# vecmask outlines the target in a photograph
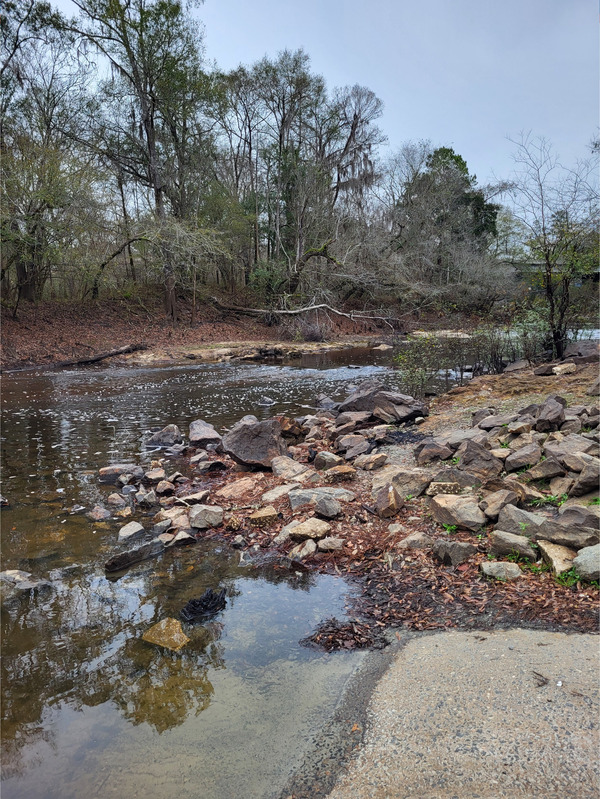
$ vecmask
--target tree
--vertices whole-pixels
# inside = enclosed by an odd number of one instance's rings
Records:
[[[80,18],[69,23],[68,30],[93,46],[97,53],[110,65],[111,77],[103,86],[107,101],[111,100],[116,113],[106,127],[105,156],[117,163],[120,169],[149,189],[153,199],[153,211],[158,228],[164,231],[166,239],[161,248],[166,314],[173,322],[177,322],[176,275],[168,238],[168,218],[174,209],[179,211],[189,206],[185,191],[192,181],[181,179],[189,150],[186,146],[192,125],[196,120],[194,102],[199,80],[199,30],[177,0],[73,0],[81,12]]]
[[[514,175],[511,193],[514,214],[527,231],[527,245],[532,256],[539,264],[536,271],[543,291],[549,336],[555,357],[563,357],[568,338],[568,331],[573,311],[572,290],[576,284],[598,268],[598,207],[597,158],[578,163],[574,168],[563,167],[547,139],[526,135],[513,142],[516,146],[514,157],[517,169]]]

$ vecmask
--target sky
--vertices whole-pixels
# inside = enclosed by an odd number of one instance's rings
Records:
[[[385,110],[380,122],[392,150],[409,140],[430,139],[435,146],[449,146],[462,155],[481,184],[508,177],[514,168],[512,157],[515,147],[507,138],[518,139],[522,132],[548,138],[567,167],[589,155],[588,143],[598,131],[599,117],[598,45],[599,37],[597,0],[206,0],[194,13],[205,25],[205,56],[226,70],[254,62],[266,55],[273,57],[281,50],[302,48],[309,54],[313,71],[324,76],[329,87],[360,84],[372,89],[383,102]]]

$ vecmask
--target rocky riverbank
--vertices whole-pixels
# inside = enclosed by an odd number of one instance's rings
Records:
[[[116,525],[115,552],[105,565],[108,573],[206,537],[225,539],[249,564],[293,571],[311,569],[341,574],[356,581],[359,591],[352,623],[327,619],[307,643],[329,648],[382,645],[381,630],[400,626],[418,630],[457,626],[479,628],[518,623],[555,629],[591,631],[596,629],[600,510],[598,503],[598,409],[596,396],[587,393],[595,379],[596,364],[583,364],[574,373],[539,377],[530,372],[477,379],[434,402],[431,407],[373,381],[362,385],[341,403],[322,396],[316,399],[315,412],[299,419],[243,417],[230,431],[216,431],[207,420],[193,420],[186,437],[174,424],[154,433],[145,443],[155,460],[149,470],[136,464],[116,464],[101,470],[98,479],[109,486],[103,507],[72,509]],[[20,580],[31,586],[31,575],[4,576],[15,591]],[[533,389],[546,388],[546,396],[532,403]]]

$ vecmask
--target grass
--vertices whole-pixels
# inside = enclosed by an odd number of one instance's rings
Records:
[[[530,504],[535,507],[538,507],[549,504],[559,507],[567,501],[568,496],[565,492],[561,495],[549,495],[543,498],[535,498],[530,501]]]
[[[555,580],[560,584],[566,587],[571,587],[575,585],[580,582],[581,578],[580,576],[574,567],[564,572],[559,575],[556,575]]]
[[[600,505],[600,497],[596,497],[594,498],[588,502],[588,506],[596,506]]]

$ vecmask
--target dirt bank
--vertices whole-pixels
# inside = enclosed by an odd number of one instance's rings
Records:
[[[165,320],[161,304],[156,300],[112,300],[85,304],[71,304],[52,302],[22,306],[15,321],[6,309],[2,309],[0,367],[5,370],[86,358],[132,344],[145,345],[146,351],[128,357],[130,361],[143,363],[178,360],[187,357],[214,360],[231,355],[242,356],[253,348],[267,348],[277,342],[289,349],[311,348],[317,345],[306,342],[300,332],[289,325],[269,325],[258,319],[230,312],[223,312],[206,303],[197,310],[195,323],[191,325],[191,307],[181,303],[181,322],[176,328]],[[326,338],[337,345],[361,341],[365,338],[390,333],[390,327],[379,328],[375,322],[360,322],[338,317],[321,317],[319,323]],[[312,327],[309,334],[316,335]]]

